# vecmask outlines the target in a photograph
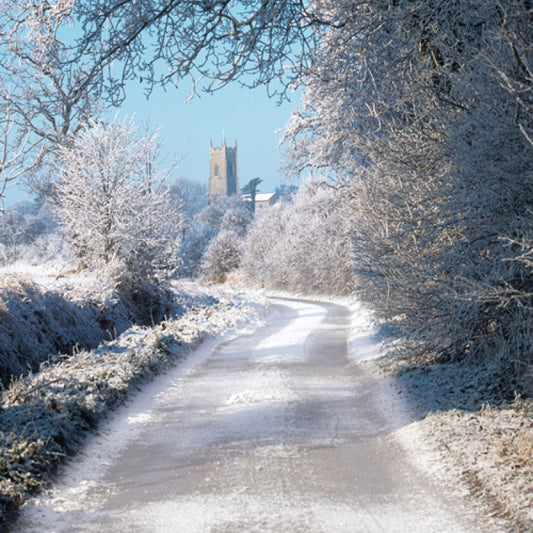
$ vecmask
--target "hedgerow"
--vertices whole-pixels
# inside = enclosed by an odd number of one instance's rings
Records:
[[[182,317],[166,320],[153,327],[133,326],[115,340],[107,342],[93,350],[81,350],[71,355],[60,356],[56,362],[45,362],[38,373],[31,373],[14,381],[3,391],[0,415],[0,528],[7,526],[28,496],[43,488],[56,468],[79,449],[87,432],[94,429],[110,410],[122,403],[131,391],[135,391],[141,381],[161,372],[176,362],[208,336],[235,326],[240,320],[253,314],[252,308],[235,298],[210,296],[194,297],[182,294],[177,297],[177,305],[185,307],[186,311]]]

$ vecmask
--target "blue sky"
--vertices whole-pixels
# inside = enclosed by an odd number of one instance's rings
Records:
[[[203,94],[188,102],[189,91],[185,87],[155,90],[150,99],[146,99],[139,82],[129,87],[126,101],[118,111],[120,116],[135,116],[136,121],[141,125],[148,121],[152,128],[159,128],[163,151],[168,163],[175,158],[180,160],[174,177],[184,177],[207,184],[209,168],[209,144],[211,140],[216,147],[221,144],[223,132],[230,146],[237,140],[240,185],[244,185],[251,179],[258,177],[264,181],[260,186],[260,192],[273,191],[282,181],[283,176],[278,173],[282,158],[278,145],[282,135],[282,130],[300,101],[299,93],[292,95],[291,101],[278,106],[276,98],[269,98],[264,87],[252,90],[240,87],[236,82],[212,94]],[[24,187],[12,187],[7,191],[5,203],[8,207],[19,201],[31,199]],[[110,110],[112,116],[117,110]]]
[[[175,157],[180,160],[176,171],[177,177],[184,177],[207,184],[209,169],[209,146],[211,140],[215,146],[221,145],[223,132],[228,144],[232,145],[237,141],[240,185],[244,185],[251,179],[258,177],[264,180],[259,189],[265,193],[280,185],[283,177],[277,172],[282,162],[281,152],[278,147],[283,129],[300,100],[298,94],[292,95],[291,102],[277,106],[277,98],[269,98],[264,87],[252,90],[240,87],[236,82],[212,94],[203,94],[187,103],[189,92],[184,88],[163,90],[158,89],[147,101],[139,85],[129,90],[127,100],[120,110],[121,114],[134,115],[137,121],[143,124],[148,118],[151,128],[159,127],[163,150],[170,158]]]

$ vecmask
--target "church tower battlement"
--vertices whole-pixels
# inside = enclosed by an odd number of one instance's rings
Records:
[[[237,160],[237,141],[233,147],[227,146],[224,135],[221,147],[213,147],[212,141],[210,144],[210,170],[208,188],[208,198],[210,202],[217,196],[230,196],[239,193],[239,184]]]

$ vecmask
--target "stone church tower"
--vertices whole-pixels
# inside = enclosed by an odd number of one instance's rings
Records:
[[[217,196],[230,196],[239,193],[239,185],[237,161],[237,141],[233,148],[226,145],[225,137],[223,136],[222,147],[213,147],[212,142],[210,144],[210,170],[208,188],[208,198],[210,202]]]

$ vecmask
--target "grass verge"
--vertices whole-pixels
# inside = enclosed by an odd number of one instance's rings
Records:
[[[415,428],[436,453],[436,460],[446,480],[455,479],[464,484],[472,496],[487,508],[487,523],[494,531],[533,532],[533,401],[516,394],[514,399],[502,399],[500,392],[501,370],[494,361],[476,365],[466,362],[455,362],[440,364],[409,365],[394,368],[396,383],[416,416]]]
[[[37,374],[30,374],[15,381],[2,392],[0,418],[0,530],[6,529],[15,518],[20,507],[28,496],[42,489],[58,466],[79,449],[87,432],[95,429],[108,412],[125,400],[128,395],[141,381],[146,380],[173,364],[207,337],[236,326],[240,322],[256,316],[256,308],[237,298],[219,295],[208,305],[192,304],[181,318],[166,320],[153,327],[132,327],[115,340],[90,351],[83,350],[52,363],[45,363]]]

